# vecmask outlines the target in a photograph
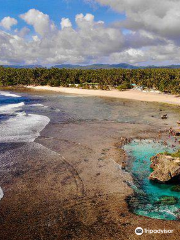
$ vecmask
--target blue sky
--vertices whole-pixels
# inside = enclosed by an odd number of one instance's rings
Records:
[[[180,60],[180,33],[179,29],[180,23],[180,1],[178,0],[123,0],[0,0],[0,64],[40,64],[44,65],[65,64],[69,63],[74,64],[112,63],[119,63],[124,62],[137,65],[160,64],[179,64]]]
[[[125,18],[125,16],[117,12],[112,10],[109,6],[101,6],[98,4],[91,4],[83,0],[0,0],[0,20],[7,16],[10,16],[19,20],[18,29],[25,25],[23,20],[17,18],[19,15],[28,11],[28,10],[33,8],[43,12],[43,13],[48,14],[53,21],[58,25],[62,17],[69,18],[75,26],[75,16],[80,13],[86,14],[87,13],[91,13],[95,16],[95,20],[97,21],[101,20],[108,24],[118,21]]]

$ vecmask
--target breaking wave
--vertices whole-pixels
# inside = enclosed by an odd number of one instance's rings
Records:
[[[8,92],[4,91],[0,91],[0,95],[2,95],[8,97],[13,97],[18,98],[22,96]]]
[[[0,143],[21,142],[33,142],[39,135],[40,137],[40,133],[45,127],[49,122],[50,120],[48,117],[40,115],[32,114],[27,114],[24,112],[20,113],[19,113],[14,117],[12,117],[6,121],[2,122],[0,125]]]
[[[45,127],[49,122],[51,120],[47,117],[42,115],[34,114],[29,114],[27,111],[29,105],[26,105],[23,97],[19,95],[12,93],[4,91],[0,91],[0,144],[3,143],[12,143],[29,142],[33,142],[39,135],[40,137],[40,133]],[[3,198],[4,194],[2,189],[0,186],[0,200]],[[31,106],[31,112],[33,112],[33,108]]]
[[[8,104],[0,106],[0,114],[3,114],[1,113],[6,114],[4,113],[8,114],[6,113],[11,113],[11,114],[17,111],[17,110],[21,110],[21,107],[25,105],[25,103],[23,102],[19,102],[21,103],[13,104]]]
[[[0,143],[21,142],[33,142],[40,134],[40,133],[45,127],[49,122],[51,120],[47,117],[42,115],[33,114],[29,114],[24,110],[25,104],[23,100],[22,96],[13,93],[2,91],[0,91],[0,115],[5,116],[6,116],[5,120],[3,121],[2,122],[0,118]],[[17,97],[19,102],[17,104]]]
[[[3,198],[4,194],[2,188],[0,186],[0,200]]]

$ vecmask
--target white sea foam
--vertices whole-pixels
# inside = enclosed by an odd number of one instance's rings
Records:
[[[0,186],[0,200],[3,198],[4,194],[2,188]]]
[[[44,105],[42,104],[32,104],[29,106],[31,106],[44,107]]]
[[[160,210],[160,212],[164,212],[169,214],[170,215],[175,216],[173,217],[177,217],[177,214],[175,213],[178,209],[179,208],[175,208],[172,210],[168,209],[162,210]]]
[[[22,107],[26,104],[23,102],[19,102],[21,103],[8,104],[0,106],[0,113],[6,114],[10,114],[14,113],[16,115],[5,121],[2,121],[0,125],[0,143],[5,142],[33,142],[40,134],[40,133],[45,127],[49,122],[50,120],[48,117],[40,115],[32,114],[26,114],[26,112],[19,112],[17,111],[22,110]],[[9,93],[9,92],[0,91],[0,95],[10,97],[21,97],[18,95]]]
[[[20,102],[22,103],[13,104],[9,104],[1,106],[0,107],[0,113],[12,113],[16,111],[21,109],[21,107],[23,107],[25,105],[24,102]]]
[[[38,107],[47,108],[49,107],[42,104],[30,104],[32,105],[28,105],[32,107]]]
[[[28,106],[33,107],[41,107],[45,109],[49,108],[50,107],[42,104],[32,104]],[[56,108],[52,110],[56,111],[54,112],[60,112],[60,109]]]
[[[0,91],[0,95],[2,95],[8,97],[18,97],[16,98],[22,97],[20,95],[14,94],[4,91]]]
[[[0,126],[0,143],[5,142],[33,142],[40,134],[40,133],[45,127],[49,122],[50,120],[48,117],[40,115],[31,114],[27,114],[24,112],[22,113],[18,113],[17,116],[13,117],[6,121],[1,123]]]
[[[15,116],[12,117],[6,121],[1,122],[0,125],[0,143],[13,142],[33,142],[40,134],[40,133],[45,127],[49,122],[50,120],[48,117],[40,115],[32,114],[28,114],[25,112],[18,113],[17,111],[23,109],[21,108],[25,105],[23,101],[19,103],[12,104],[8,104],[0,106],[0,113],[8,114],[11,113],[15,113]],[[10,97],[20,97],[20,96],[6,92],[1,92],[0,90],[0,95]],[[4,194],[2,189],[0,186],[0,201],[4,196]]]

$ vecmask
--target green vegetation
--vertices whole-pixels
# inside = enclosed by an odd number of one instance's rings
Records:
[[[101,69],[93,70],[71,69],[66,69],[50,68],[52,69],[42,68],[28,69],[24,68],[20,69],[8,68],[0,67],[0,86],[6,86],[29,85],[42,85],[59,86],[70,87],[68,86],[87,88],[108,90],[112,87],[121,90],[127,89],[131,88],[132,84],[139,86],[156,89],[165,92],[176,94],[180,93],[180,69],[117,69]]]
[[[132,85],[128,82],[126,81],[124,82],[116,88],[120,91],[121,91],[129,89],[133,88],[132,87]]]
[[[180,185],[176,185],[176,186],[171,187],[171,191],[178,192],[180,192]]]
[[[176,151],[178,152],[172,153],[166,152],[163,154],[170,156],[180,158],[180,150]]]
[[[163,196],[155,203],[163,205],[173,205],[177,203],[178,202],[178,198],[171,196]]]

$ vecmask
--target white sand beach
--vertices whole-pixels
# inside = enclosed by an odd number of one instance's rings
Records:
[[[145,92],[133,89],[125,91],[111,90],[112,91],[98,90],[81,89],[75,88],[58,87],[42,86],[29,86],[27,87],[36,90],[54,91],[57,92],[73,94],[77,94],[89,96],[109,97],[114,98],[127,99],[143,101],[152,102],[156,102],[170,104],[180,105],[180,98],[179,96],[161,93],[151,92]]]

